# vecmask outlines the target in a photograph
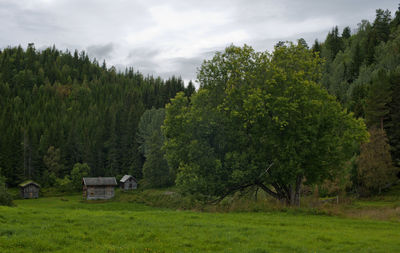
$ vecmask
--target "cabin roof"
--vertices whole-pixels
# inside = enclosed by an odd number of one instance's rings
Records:
[[[136,180],[133,176],[129,175],[125,175],[121,178],[120,182],[125,183],[128,179],[133,178],[136,183]]]
[[[116,186],[117,184],[115,177],[84,177],[83,180],[84,185],[89,186]]]
[[[40,185],[35,182],[31,180],[27,180],[29,181],[26,181],[22,183],[19,184],[20,187],[25,187],[31,184],[32,184],[40,188]]]

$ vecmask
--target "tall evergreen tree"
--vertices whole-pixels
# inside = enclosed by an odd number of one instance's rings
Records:
[[[349,26],[347,26],[343,29],[342,34],[342,38],[345,39],[349,39],[351,36],[351,30]]]
[[[365,114],[366,118],[366,122],[368,127],[378,127],[384,130],[384,121],[388,120],[389,114],[389,104],[391,101],[391,93],[390,80],[386,73],[386,71],[382,69],[378,70],[374,79],[370,87],[369,93],[366,102]]]

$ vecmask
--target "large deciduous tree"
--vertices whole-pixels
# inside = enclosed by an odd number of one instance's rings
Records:
[[[318,56],[303,46],[286,43],[276,47],[274,53],[256,52],[249,46],[240,47],[230,46],[224,52],[216,54],[213,59],[204,62],[197,74],[201,89],[188,100],[181,92],[167,107],[164,125],[166,157],[170,167],[177,175],[176,184],[186,192],[199,194],[204,197],[217,199],[244,188],[256,185],[274,197],[292,205],[299,205],[301,184],[305,181],[309,184],[314,184],[341,172],[343,163],[353,155],[354,144],[366,138],[367,134],[364,123],[342,109],[339,103],[319,85],[321,63]]]

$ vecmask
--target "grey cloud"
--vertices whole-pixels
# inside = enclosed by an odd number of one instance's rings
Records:
[[[92,45],[88,47],[87,48],[88,55],[97,59],[100,60],[106,59],[110,57],[114,49],[114,44],[110,42],[111,43],[109,43],[102,45]]]
[[[193,79],[196,75],[197,69],[201,64],[203,60],[201,57],[197,57],[189,58],[177,57],[179,58],[174,58],[167,62],[177,70],[175,71],[163,73],[168,75],[172,74],[174,75],[178,75],[182,77],[182,79]]]
[[[128,57],[129,59],[133,59],[137,58],[144,59],[154,58],[156,56],[161,53],[161,49],[155,48],[148,48],[141,47],[134,49],[129,52]]]
[[[176,71],[170,71],[162,73],[163,76],[171,76],[169,75],[181,76],[185,80],[189,80],[196,81],[197,72],[204,60],[207,60],[212,58],[216,51],[221,51],[222,49],[212,49],[206,50],[197,56],[195,57],[181,57],[171,58],[167,63],[170,67]]]
[[[43,40],[47,37],[51,36],[56,37],[60,32],[65,31],[63,27],[57,24],[56,17],[40,9],[25,8],[25,7],[16,1],[14,2],[4,2],[0,3],[0,21],[2,25],[0,28],[0,33],[7,36],[1,36],[0,41],[0,46],[14,46],[18,44],[25,45],[28,43]],[[49,44],[54,44],[54,42]]]
[[[54,16],[45,13],[41,11],[29,10],[20,10],[14,14],[12,18],[18,28],[26,32],[31,33],[50,32],[52,33],[61,31],[63,28],[57,24]]]
[[[86,49],[90,56],[100,60],[105,58],[108,66],[115,65],[119,70],[130,66],[146,74],[160,75],[164,77],[174,74],[186,80],[196,78],[196,70],[204,60],[212,57],[216,51],[222,51],[226,45],[233,43],[240,46],[244,43],[251,45],[258,51],[271,50],[276,43],[281,40],[295,41],[301,37],[311,46],[315,38],[323,40],[330,29],[336,24],[341,28],[348,25],[354,29],[362,19],[373,20],[377,8],[396,10],[398,6],[398,0],[342,0],[332,1],[310,0],[251,0],[201,0],[172,0],[168,1],[154,0],[116,0],[112,1],[102,0],[60,0],[54,1],[0,0],[0,35],[0,47],[20,45],[24,46],[33,41],[38,49],[55,44],[59,49],[80,50]],[[164,7],[174,15],[193,13],[193,17],[189,15],[177,17],[167,15],[159,18],[153,16],[155,7]],[[164,28],[163,21],[171,22]],[[201,22],[206,18],[211,18],[206,22]],[[156,15],[164,15],[156,11]]]
[[[159,64],[157,60],[155,58],[161,51],[160,49],[156,48],[148,48],[140,47],[130,51],[127,57],[127,65],[146,74],[155,74],[155,69],[159,68]]]

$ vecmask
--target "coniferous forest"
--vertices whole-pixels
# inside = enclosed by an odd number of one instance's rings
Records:
[[[34,45],[30,44],[25,51],[21,46],[5,48],[0,53],[0,158],[1,171],[10,186],[14,186],[23,180],[30,179],[36,180],[45,186],[52,186],[57,178],[63,178],[70,173],[75,163],[87,163],[91,169],[89,174],[93,176],[113,176],[123,174],[132,174],[138,178],[142,178],[143,155],[138,152],[137,132],[139,120],[145,110],[153,108],[163,108],[177,92],[183,91],[189,96],[195,89],[191,83],[186,89],[181,78],[172,77],[167,80],[151,76],[144,76],[130,68],[118,73],[114,67],[107,68],[106,63],[100,64],[95,60],[91,61],[85,52],[63,52],[54,47],[39,51],[35,49]]]
[[[328,34],[325,41],[320,43],[316,40],[311,50],[318,52],[325,61],[323,75],[321,82],[331,94],[335,95],[340,102],[350,111],[354,112],[355,116],[364,118],[368,128],[382,128],[386,133],[390,143],[393,162],[396,166],[400,166],[400,106],[399,102],[400,94],[400,55],[399,51],[400,45],[400,8],[394,15],[381,9],[376,10],[376,16],[373,22],[362,20],[353,34],[348,26],[340,32],[336,26]]]
[[[387,10],[377,9],[374,21],[362,20],[353,32],[348,26],[341,31],[336,26],[331,30],[323,42],[315,41],[311,49],[319,54],[325,61],[321,83],[347,110],[364,119],[370,136],[369,142],[362,144],[359,151],[352,160],[354,165],[350,176],[353,190],[358,188],[362,192],[369,194],[381,192],[382,188],[389,187],[400,178],[399,170],[400,164],[400,54],[400,6],[394,14]]]
[[[184,96],[189,97],[196,92],[192,83],[185,87],[182,79],[174,77],[164,80],[158,77],[146,76],[129,68],[122,72],[90,58],[85,52],[60,51],[55,47],[38,50],[30,43],[25,50],[22,46],[4,48],[0,52],[0,169],[9,186],[14,186],[25,179],[33,179],[45,186],[52,186],[58,180],[65,178],[77,163],[88,163],[90,176],[110,176],[131,174],[139,179],[143,178],[143,171],[148,174],[148,178],[158,178],[154,173],[163,174],[162,170],[169,170],[165,160],[157,162],[158,158],[164,156],[163,144],[164,140],[159,127],[156,134],[146,133],[146,126],[139,127],[142,115],[150,109],[158,119],[151,121],[151,113],[146,115],[148,122],[158,122],[157,128],[163,121],[164,113],[155,109],[164,108],[178,92],[183,92]],[[397,180],[396,174],[400,165],[400,9],[393,14],[380,8],[372,21],[362,20],[355,29],[334,27],[327,35],[325,40],[309,46],[304,39],[299,39],[297,45],[301,45],[309,52],[321,56],[322,75],[316,80],[345,108],[356,117],[364,119],[371,138],[369,144],[363,144],[349,161],[353,167],[348,173],[353,188],[362,187],[368,191],[379,191]],[[173,184],[175,175],[171,178],[158,180],[154,185],[160,186]],[[147,157],[153,157],[150,165],[144,166]],[[284,46],[286,42],[278,42],[274,50]],[[200,83],[200,89],[207,88],[204,84]],[[146,156],[145,146],[150,151]],[[378,177],[383,180],[372,182]],[[144,135],[150,140],[147,144]],[[378,163],[370,168],[372,162]]]

